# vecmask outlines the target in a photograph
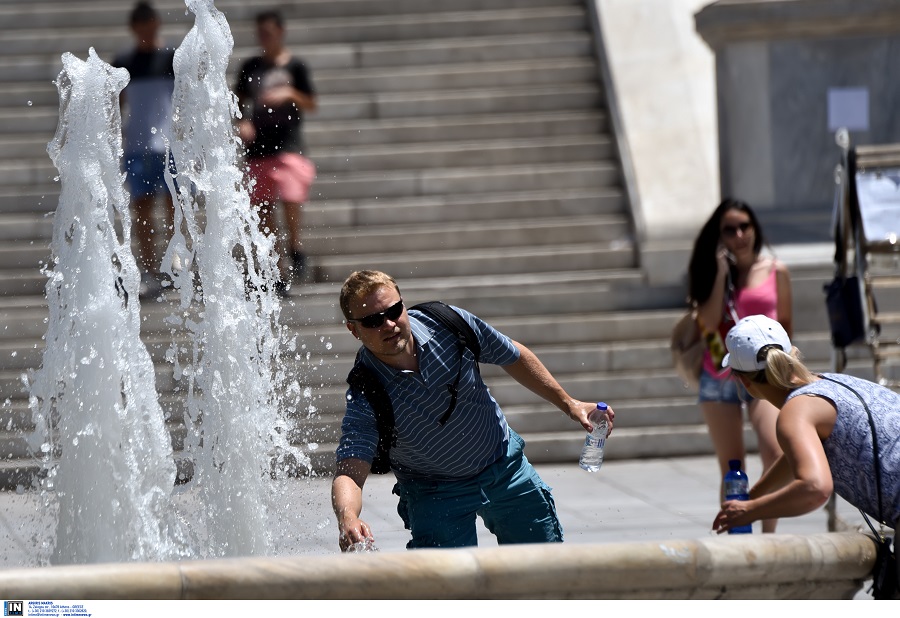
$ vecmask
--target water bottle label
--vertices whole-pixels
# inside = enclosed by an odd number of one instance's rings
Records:
[[[590,434],[588,434],[585,439],[585,447],[589,448],[602,447],[605,441],[603,438],[597,438]]]

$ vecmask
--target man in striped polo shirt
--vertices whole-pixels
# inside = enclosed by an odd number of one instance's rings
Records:
[[[596,404],[572,399],[529,349],[505,336],[469,312],[453,307],[475,331],[482,350],[477,360],[447,327],[420,311],[407,312],[394,278],[379,271],[354,271],[341,289],[340,304],[348,329],[362,344],[357,360],[375,373],[392,401],[397,441],[390,451],[390,464],[397,481],[393,491],[399,496],[398,512],[412,535],[407,548],[477,546],[476,515],[501,543],[562,542],[563,534],[549,489],[523,454],[524,441],[508,426],[503,413],[481,378],[476,362],[500,365],[514,379],[564,412],[587,431],[593,429],[587,415],[596,409]],[[342,550],[375,537],[368,524],[359,518],[362,508],[362,490],[376,452],[378,431],[374,410],[365,397],[352,388],[347,391],[347,404],[337,456],[337,468],[332,488],[332,500],[339,527],[339,543]],[[458,397],[454,407],[448,387],[458,379]],[[609,407],[608,418],[610,431],[615,412]]]

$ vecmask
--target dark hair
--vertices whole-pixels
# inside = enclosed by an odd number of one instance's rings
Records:
[[[266,22],[272,21],[280,28],[284,28],[284,22],[283,17],[280,11],[273,9],[260,11],[256,14],[255,21],[256,25],[258,26]]]
[[[688,268],[688,298],[691,303],[702,304],[710,297],[715,280],[718,267],[716,254],[720,243],[720,232],[721,221],[725,214],[731,210],[738,210],[747,214],[754,229],[755,235],[753,250],[758,255],[765,243],[762,230],[755,214],[748,204],[742,201],[731,198],[726,198],[718,206],[701,229],[695,241]],[[736,274],[732,265],[732,278]]]
[[[135,5],[130,14],[129,24],[144,23],[158,19],[158,15],[156,11],[150,3],[145,1],[140,1]]]

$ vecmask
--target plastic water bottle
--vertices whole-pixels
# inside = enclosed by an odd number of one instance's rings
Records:
[[[749,483],[747,475],[741,468],[741,460],[729,460],[729,471],[725,474],[724,481],[725,499],[744,501],[749,500]],[[727,534],[741,534],[752,533],[752,525],[747,525],[731,528]]]
[[[346,553],[369,553],[378,551],[373,539],[369,537],[361,541],[356,542],[347,548]]]
[[[607,418],[600,415],[606,412],[608,408],[607,404],[603,402],[598,402],[596,411],[592,412],[588,417],[593,426],[593,431],[586,436],[579,463],[581,468],[590,472],[594,472],[599,471],[603,461],[604,455],[604,449],[608,427]]]

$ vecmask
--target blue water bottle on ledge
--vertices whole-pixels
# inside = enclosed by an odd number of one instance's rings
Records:
[[[608,429],[608,425],[606,417],[601,415],[605,413],[608,408],[607,404],[603,402],[599,402],[595,411],[590,414],[588,418],[593,426],[593,431],[586,435],[585,441],[579,463],[581,468],[590,472],[594,472],[599,471],[603,461],[605,443]]]
[[[749,483],[747,475],[741,468],[741,460],[729,460],[729,471],[725,474],[724,481],[724,486],[725,500],[735,500],[744,501],[749,500]],[[752,525],[748,525],[731,528],[727,534],[743,534],[752,533]]]

